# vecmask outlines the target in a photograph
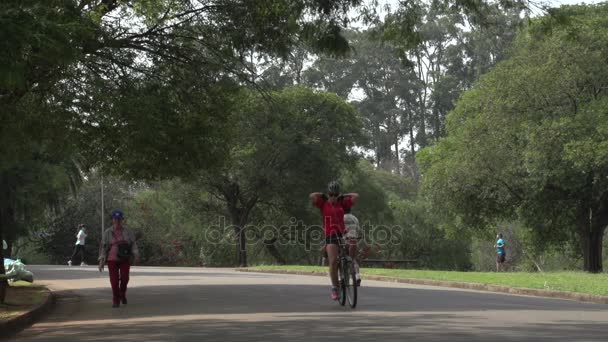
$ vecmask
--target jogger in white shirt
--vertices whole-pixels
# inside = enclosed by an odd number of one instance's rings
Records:
[[[86,236],[87,238],[86,230],[86,226],[83,224],[79,224],[79,231],[76,236],[77,238],[73,253],[68,262],[68,266],[72,266],[74,258],[77,254],[81,254],[80,255],[81,266],[85,266],[84,258],[86,253],[85,246]]]

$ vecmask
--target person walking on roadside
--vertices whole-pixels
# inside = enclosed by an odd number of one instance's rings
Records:
[[[357,286],[361,286],[361,281],[360,270],[359,265],[357,260],[358,256],[358,241],[362,238],[359,223],[359,221],[356,216],[352,214],[350,207],[344,209],[345,215],[344,213],[345,233],[346,231],[345,238],[349,246],[349,254],[353,261],[356,273],[356,282]]]
[[[503,234],[502,233],[498,233],[496,237],[497,241],[494,247],[497,251],[496,266],[496,272],[500,272],[504,270],[504,265],[506,258],[505,242],[503,238]]]
[[[80,262],[81,260],[80,266],[86,266],[85,260],[86,250],[85,246],[86,236],[87,238],[86,230],[86,226],[83,224],[79,224],[78,228],[78,232],[76,236],[77,239],[75,245],[73,252],[68,262],[68,265],[71,266],[73,265],[74,258],[78,253],[80,256]]]
[[[123,226],[124,215],[122,211],[117,209],[111,212],[112,226],[103,232],[99,255],[99,271],[103,272],[106,262],[108,266],[109,275],[113,296],[112,308],[119,308],[121,301],[124,306],[127,302],[126,292],[129,279],[130,267],[139,261],[139,252],[136,241],[136,235],[129,229]]]

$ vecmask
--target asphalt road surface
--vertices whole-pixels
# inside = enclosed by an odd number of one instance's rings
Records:
[[[133,267],[127,296],[129,303],[116,309],[111,307],[111,292],[107,271],[99,273],[95,267],[31,266],[37,282],[47,284],[57,295],[56,307],[43,320],[13,337],[12,341],[291,341],[501,341],[608,341],[608,306],[571,301],[372,281],[364,281],[360,291],[359,306],[354,310],[330,300],[328,280],[324,277],[247,273],[241,273],[226,269]]]

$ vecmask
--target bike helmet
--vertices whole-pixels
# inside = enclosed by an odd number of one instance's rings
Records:
[[[331,181],[328,185],[328,194],[339,194],[340,192],[340,186],[338,182],[334,180],[335,181]]]

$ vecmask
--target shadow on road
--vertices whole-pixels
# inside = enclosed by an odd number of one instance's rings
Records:
[[[326,314],[340,313],[346,309],[329,299],[329,287],[324,285],[250,284],[137,286],[137,279],[132,279],[128,293],[129,305],[121,309],[126,309],[125,317],[171,317],[194,315],[226,315],[315,313]],[[391,313],[442,312],[473,312],[477,313],[485,311],[544,311],[584,310],[588,312],[597,312],[608,313],[607,308],[603,305],[551,299],[476,292],[450,291],[438,289],[394,288],[366,286],[359,289],[359,305],[355,312],[362,311],[369,313],[380,312],[384,314]],[[108,287],[78,290],[78,295],[92,313],[92,317],[80,317],[80,319],[114,319],[116,310],[111,309],[111,292],[108,281]],[[73,291],[57,291],[58,298],[75,296]]]
[[[405,317],[380,314],[376,315],[362,315],[335,307],[331,314],[321,315],[289,315],[277,317],[253,317],[239,318],[228,316],[221,318],[197,318],[185,316],[184,319],[168,318],[160,316],[156,320],[134,321],[113,320],[68,326],[55,325],[44,329],[44,335],[34,333],[23,340],[32,341],[132,341],[142,341],[142,336],[148,341],[317,341],[325,340],[370,341],[490,341],[494,340],[507,341],[605,341],[605,333],[608,325],[564,321],[560,321],[549,324],[516,324],[485,325],[482,320],[472,324],[478,317],[441,313],[421,313]]]
[[[288,276],[289,282],[271,274],[250,274],[192,271],[167,272],[166,276],[145,268],[133,271],[128,295],[129,304],[116,309],[111,309],[111,292],[106,273],[70,269],[61,279],[105,278],[106,287],[88,288],[56,292],[58,299],[54,314],[15,338],[20,341],[139,341],[145,336],[145,341],[316,341],[321,340],[378,341],[557,341],[604,341],[608,327],[608,311],[606,306],[562,300],[432,288],[386,287],[382,283],[368,282],[360,289],[359,307],[355,310],[341,307],[329,299],[329,286],[312,284],[309,277]],[[180,282],[202,281],[209,281],[205,284],[180,285]],[[157,281],[168,281],[157,285],[138,285],[138,277],[142,284]]]

